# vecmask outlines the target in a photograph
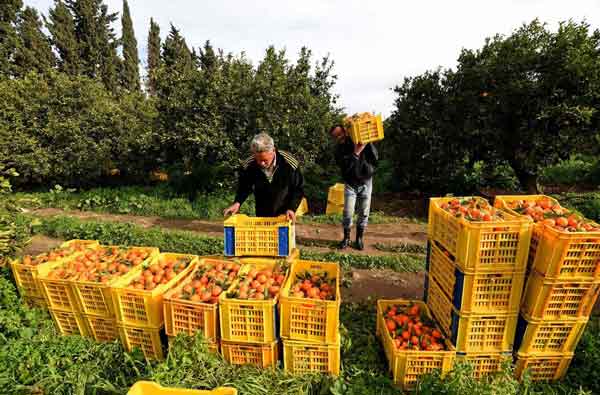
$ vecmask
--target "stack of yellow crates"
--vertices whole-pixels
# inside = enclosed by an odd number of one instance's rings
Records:
[[[533,381],[554,381],[563,378],[573,357],[575,349],[582,335],[591,312],[600,291],[600,232],[567,232],[538,221],[534,227],[528,263],[528,275],[521,306],[521,311],[515,343],[516,375],[520,378],[529,369]],[[553,198],[542,195],[530,196],[497,196],[495,205],[509,210],[524,201],[532,202],[562,210],[558,202]]]
[[[525,272],[532,227],[531,222],[502,210],[497,211],[499,219],[470,221],[462,216],[456,216],[442,208],[451,203],[455,204],[475,200],[481,207],[490,205],[483,198],[434,198],[430,200],[429,213],[427,271],[425,297],[428,306],[442,329],[456,347],[458,361],[465,360],[473,364],[475,373],[478,377],[500,370],[502,362],[511,358],[520,302],[525,278]]]
[[[339,375],[340,365],[340,349],[339,316],[341,301],[340,286],[340,271],[338,263],[318,262],[299,260],[293,263],[290,272],[280,296],[280,318],[281,336],[283,340],[283,358],[285,371],[295,374],[314,373],[325,373],[333,375]],[[308,299],[299,284],[303,284],[311,295]],[[324,296],[331,291],[330,296]],[[320,294],[315,290],[320,290]]]

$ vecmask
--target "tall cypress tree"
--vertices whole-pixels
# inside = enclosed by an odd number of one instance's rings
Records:
[[[206,40],[204,47],[200,51],[200,59],[201,67],[205,70],[210,72],[216,67],[217,61],[217,57],[211,45],[209,40]]]
[[[156,95],[156,73],[161,63],[161,50],[160,27],[151,17],[147,48],[147,59],[148,89],[151,95]]]
[[[194,61],[193,60],[192,54],[180,32],[171,23],[171,30],[163,45],[162,60],[166,66],[173,70],[182,71],[189,70],[193,68]]]
[[[13,69],[15,52],[19,44],[19,41],[16,29],[17,19],[18,14],[23,5],[22,0],[4,0],[0,5],[0,76],[7,76],[12,75]]]
[[[139,59],[136,39],[130,14],[130,11],[127,0],[123,0],[122,29],[123,61],[121,71],[121,83],[124,88],[132,91],[140,89],[139,70]]]
[[[29,71],[34,70],[40,73],[45,73],[55,65],[56,60],[52,51],[49,40],[42,31],[42,22],[36,10],[30,7],[26,7],[24,11],[19,16],[17,27],[20,43],[15,54],[15,75],[24,75]]]
[[[66,0],[66,4],[73,16],[75,29],[75,36],[78,42],[81,71],[84,75],[102,80],[109,91],[115,91],[118,85],[118,79],[119,59],[116,52],[118,44],[114,30],[111,25],[117,20],[117,13],[108,13],[108,7],[100,0]]]
[[[46,25],[51,35],[51,41],[59,56],[58,62],[59,70],[71,75],[76,75],[80,73],[80,68],[79,49],[77,39],[75,33],[75,26],[73,16],[63,1],[56,0],[54,8],[50,9],[48,21]]]

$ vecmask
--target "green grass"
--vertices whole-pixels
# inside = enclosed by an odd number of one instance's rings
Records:
[[[306,224],[328,224],[341,225],[343,216],[340,214],[332,214],[328,215],[308,215],[304,216],[299,219],[299,223]],[[406,218],[389,216],[386,215],[382,212],[372,212],[369,217],[369,224],[383,224],[404,223],[409,221],[414,223],[417,220],[413,219],[407,220]],[[354,220],[356,220],[356,216],[354,216]]]

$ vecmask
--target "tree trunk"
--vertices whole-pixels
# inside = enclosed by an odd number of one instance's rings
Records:
[[[515,172],[520,184],[522,189],[523,189],[529,194],[539,194],[538,182],[538,175],[530,172],[522,168],[521,166],[511,163],[511,166]]]

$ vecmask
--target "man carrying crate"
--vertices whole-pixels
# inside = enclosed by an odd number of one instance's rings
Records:
[[[343,226],[344,236],[339,248],[346,249],[350,243],[350,230],[355,209],[357,213],[356,248],[360,250],[364,249],[363,235],[368,222],[370,208],[372,188],[372,180],[378,161],[378,153],[376,149],[371,143],[363,144],[353,144],[343,125],[336,125],[330,129],[330,133],[337,143],[335,157],[345,183],[344,196]]]
[[[295,213],[304,195],[303,186],[303,177],[297,160],[286,151],[276,150],[273,139],[267,133],[260,133],[253,138],[250,145],[252,155],[244,161],[239,177],[237,191],[234,204],[223,211],[225,216],[238,213],[241,206],[251,193],[255,193],[256,217],[273,217],[285,214],[289,220],[295,221]]]

